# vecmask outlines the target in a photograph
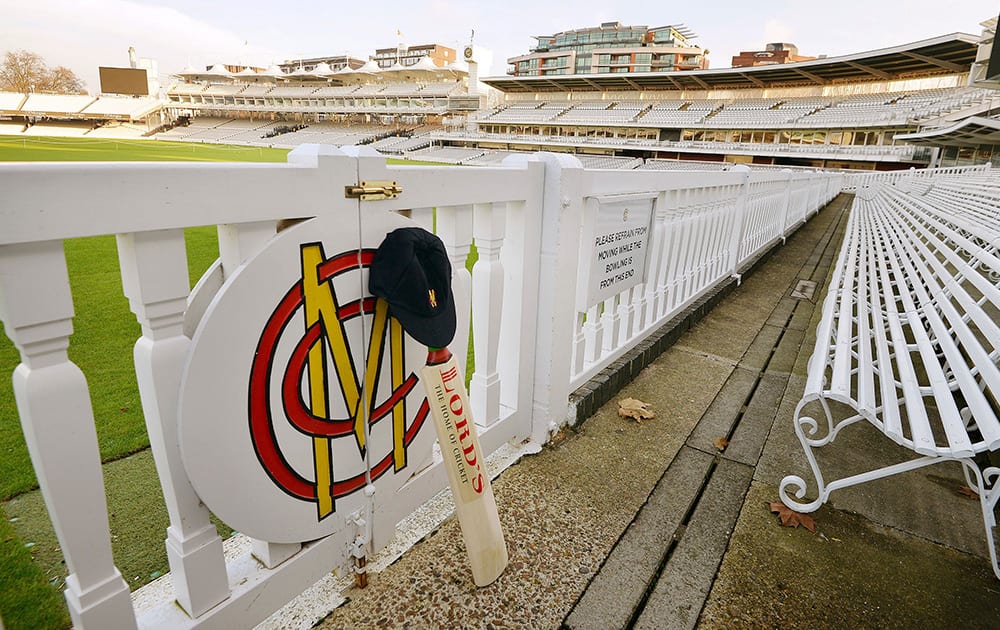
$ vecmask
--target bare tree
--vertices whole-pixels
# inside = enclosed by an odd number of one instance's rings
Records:
[[[68,67],[60,66],[53,69],[48,67],[40,55],[26,50],[6,51],[0,64],[0,90],[24,93],[33,92],[82,93],[85,85]]]
[[[78,94],[84,92],[84,85],[81,79],[75,75],[72,70],[64,66],[57,66],[49,71],[47,79],[48,79],[47,91],[59,93]]]

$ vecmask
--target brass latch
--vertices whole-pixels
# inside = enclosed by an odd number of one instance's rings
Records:
[[[363,201],[372,200],[395,199],[402,193],[402,188],[398,186],[396,181],[382,180],[373,180],[371,181],[362,181],[355,185],[345,186],[345,197],[351,199],[359,199]]]

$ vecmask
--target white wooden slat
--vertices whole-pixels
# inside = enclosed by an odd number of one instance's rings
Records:
[[[854,309],[856,300],[855,291],[855,278],[857,271],[858,250],[859,242],[855,239],[850,239],[850,248],[844,261],[846,266],[842,282],[840,302],[838,312],[834,354],[832,362],[833,371],[830,386],[830,390],[833,395],[847,399],[851,398],[852,347],[854,320]]]
[[[910,223],[909,229],[936,244],[933,251],[921,240],[914,241],[912,247],[920,252],[925,277],[931,277],[930,267],[934,268],[934,284],[929,295],[921,286],[922,298],[935,307],[927,310],[929,321],[945,353],[948,363],[953,366],[953,374],[980,430],[986,445],[996,445],[1000,439],[1000,423],[967,365],[975,366],[984,386],[996,394],[1000,392],[1000,372],[979,338],[969,327],[964,317],[956,310],[947,297],[954,297],[977,322],[981,322],[986,328],[985,338],[1000,341],[996,324],[975,302],[962,285],[955,281],[933,253],[943,251],[945,246],[927,231]],[[951,339],[952,334],[957,336],[961,349]],[[944,316],[944,320],[939,316],[938,311]]]
[[[870,294],[872,302],[872,327],[878,364],[879,394],[882,412],[883,430],[889,437],[899,444],[908,445],[908,441],[903,432],[896,386],[897,377],[891,355],[891,345],[887,337],[888,323],[886,316],[886,308],[883,302],[883,279],[876,261],[881,250],[875,246],[873,230],[866,229],[866,248],[868,252],[871,269],[872,290]]]
[[[873,362],[871,348],[871,308],[869,293],[872,289],[869,283],[869,249],[859,242],[858,249],[859,263],[857,289],[857,397],[859,411],[866,414],[871,418],[875,417],[874,408],[874,387]]]
[[[902,323],[908,317],[898,311],[896,298],[903,287],[902,295],[905,295],[905,278],[901,275],[893,257],[885,254],[883,248],[883,254],[877,259],[882,281],[884,303],[887,309],[886,318],[889,326],[888,335],[890,344],[893,350],[895,363],[910,431],[912,447],[916,452],[926,455],[937,455],[936,445],[923,403],[915,370],[910,358],[909,343],[904,334]],[[875,231],[880,247],[887,248],[887,241],[876,220],[879,211],[874,207],[869,217],[875,226]]]
[[[938,360],[935,349],[924,327],[918,324],[918,314],[926,318],[937,335],[938,346],[945,352],[946,358],[958,366],[964,363],[934,308],[919,308],[912,294],[904,293],[904,300],[910,313],[911,329],[918,347],[923,367],[926,372],[937,408],[939,419],[947,438],[950,454],[957,457],[970,457],[974,452],[944,372]],[[921,275],[920,264],[906,236],[900,234],[901,226],[892,221],[894,212],[883,216],[886,232],[896,254],[895,258],[910,277],[915,278]],[[922,305],[929,304],[930,298],[921,282],[914,281],[912,290]]]

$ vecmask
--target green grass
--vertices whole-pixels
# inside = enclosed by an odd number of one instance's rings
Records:
[[[122,292],[115,239],[112,235],[68,240],[64,243],[75,312],[69,355],[87,377],[102,461],[116,462],[104,467],[116,563],[133,589],[168,570],[163,542],[167,518],[149,451],[130,456],[149,447],[132,361],[132,347],[142,332]],[[61,591],[66,575],[65,567],[40,494],[29,492],[38,486],[20,427],[10,376],[21,358],[5,334],[0,337],[0,498],[5,503],[0,511],[0,615],[6,628],[65,628],[70,623]],[[151,141],[124,141],[0,136],[0,161],[144,161],[149,160],[244,161],[284,161],[288,151]],[[189,276],[192,286],[218,256],[216,229],[211,226],[185,229]],[[221,535],[228,536],[229,528],[216,521]],[[469,375],[473,365],[471,339],[468,354]],[[467,262],[470,269],[476,258],[475,247]],[[392,163],[421,164],[415,161],[388,160]]]
[[[55,585],[47,580],[41,568],[32,561],[31,551],[15,534],[11,523],[3,517],[0,521],[0,615],[7,630],[27,629],[62,628],[69,626],[69,615],[62,595]]]
[[[125,140],[47,137],[25,137],[0,135],[0,162],[7,161],[193,161],[284,162],[289,151],[282,149],[174,142],[154,140]]]

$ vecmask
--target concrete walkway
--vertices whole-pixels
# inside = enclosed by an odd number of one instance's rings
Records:
[[[348,602],[329,615],[321,627],[469,627],[492,628],[857,627],[986,628],[1000,626],[1000,585],[988,563],[978,503],[957,493],[963,482],[957,465],[934,467],[835,493],[832,502],[815,513],[817,533],[780,527],[767,503],[778,500],[777,484],[789,472],[809,477],[791,422],[802,388],[825,282],[836,256],[850,199],[842,195],[799,231],[762,266],[592,417],[563,432],[550,446],[505,471],[494,483],[512,563],[495,584],[476,590],[466,563],[458,523],[453,517],[384,571],[372,574],[368,588],[348,591]],[[865,424],[849,428],[819,456],[832,474],[860,471],[904,459],[908,455]],[[628,395],[652,404],[658,417],[640,424],[618,418],[616,401]],[[818,284],[812,299],[791,297],[801,279]]]

